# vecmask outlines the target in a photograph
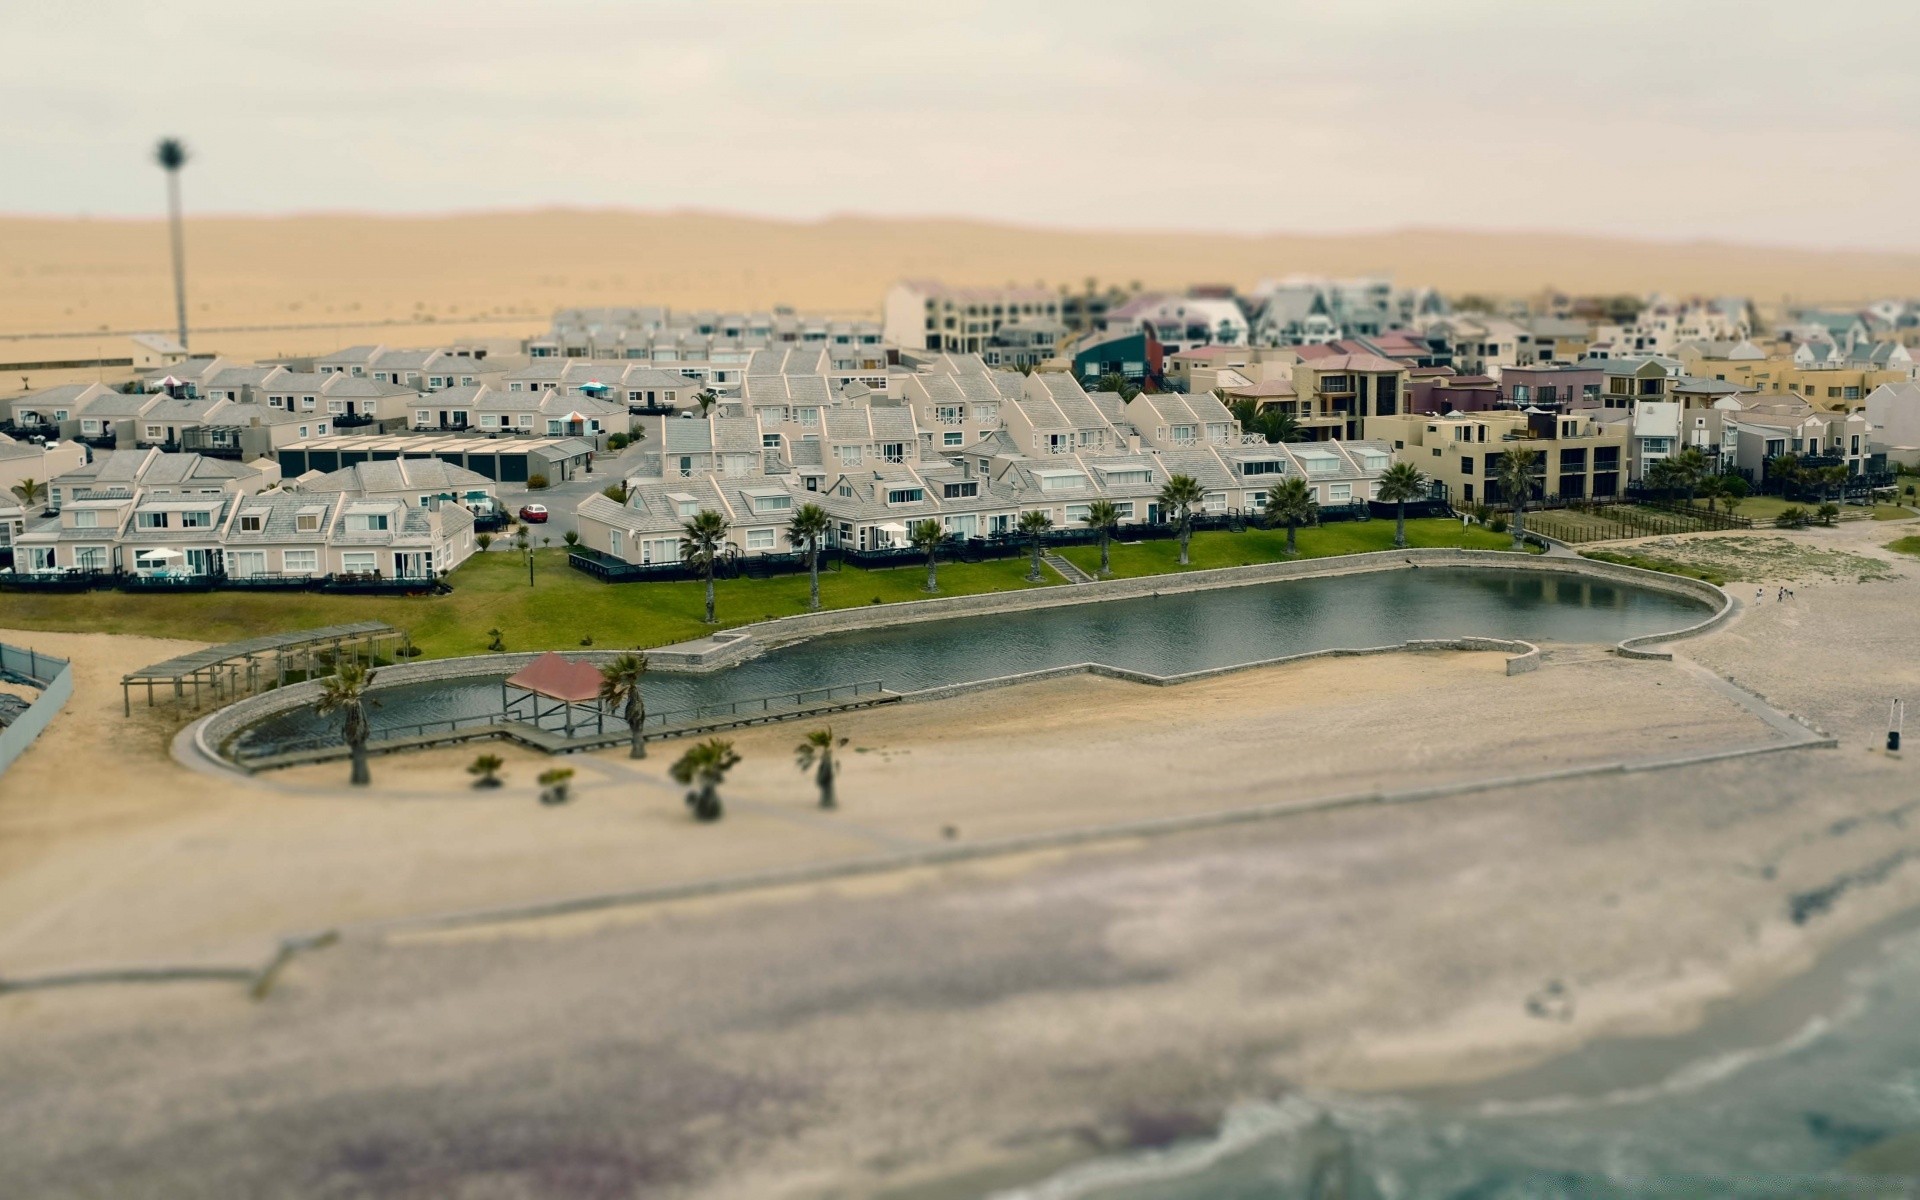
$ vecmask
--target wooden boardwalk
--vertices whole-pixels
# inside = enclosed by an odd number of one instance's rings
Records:
[[[616,730],[568,735],[524,722],[504,721],[368,742],[369,755],[382,755],[482,741],[508,740],[552,755],[627,745],[631,736],[623,725]],[[665,740],[760,724],[794,720],[871,707],[901,700],[900,693],[877,691],[851,697],[763,709],[752,712],[721,714],[646,729],[644,736],[649,741]],[[233,760],[249,773],[301,765],[347,759],[349,750],[343,744]]]

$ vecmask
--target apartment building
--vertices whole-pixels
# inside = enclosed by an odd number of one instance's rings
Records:
[[[1501,456],[1510,448],[1525,446],[1535,451],[1535,496],[1602,498],[1620,495],[1629,479],[1631,430],[1628,420],[1599,412],[1569,413],[1502,411],[1437,416],[1406,413],[1367,420],[1368,439],[1387,444],[1398,461],[1411,463],[1445,486],[1454,502],[1499,504],[1505,500],[1497,480]]]
[[[1041,287],[955,287],[924,279],[899,282],[887,291],[883,307],[883,341],[905,349],[923,349],[972,354],[982,354],[1002,326],[1017,322],[1062,322],[1060,294]]]
[[[1291,381],[1296,394],[1290,413],[1311,440],[1359,440],[1363,435],[1364,424],[1370,418],[1396,415],[1404,410],[1410,386],[1411,370],[1405,363],[1368,354],[1341,354],[1305,359],[1293,367]],[[1290,405],[1282,398],[1274,402],[1286,412]]]

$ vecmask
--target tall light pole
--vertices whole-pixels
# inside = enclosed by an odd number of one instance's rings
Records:
[[[184,350],[188,342],[186,306],[184,284],[184,245],[179,182],[179,172],[189,159],[185,144],[175,138],[164,138],[156,146],[154,159],[166,172],[168,192],[173,272],[177,322],[177,339]]]

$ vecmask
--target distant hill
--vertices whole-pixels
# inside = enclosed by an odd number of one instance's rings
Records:
[[[847,217],[800,223],[701,213],[554,210],[423,217],[339,215],[191,220],[187,233],[192,321],[196,327],[431,320],[440,329],[422,333],[416,326],[203,335],[195,345],[237,354],[316,352],[358,340],[423,341],[455,331],[518,334],[540,328],[557,306],[647,302],[745,308],[781,303],[836,312],[877,312],[885,287],[902,276],[937,277],[951,282],[1081,284],[1085,279],[1173,286],[1222,281],[1244,287],[1283,274],[1391,273],[1399,282],[1433,284],[1452,293],[1528,294],[1547,284],[1575,292],[1745,293],[1760,301],[1848,301],[1920,293],[1920,256],[1700,243],[1668,244],[1570,235],[1413,230],[1349,236],[1072,232],[963,221]],[[172,323],[166,235],[162,221],[0,218],[0,334],[110,328],[169,329]]]

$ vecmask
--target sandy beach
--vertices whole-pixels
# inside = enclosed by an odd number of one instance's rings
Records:
[[[0,1127],[7,1194],[64,1195],[75,1178],[114,1195],[342,1195],[741,1196],[974,1195],[1078,1157],[1205,1134],[1229,1104],[1304,1087],[1383,1091],[1495,1077],[1599,1038],[1686,1030],[1710,1007],[1804,972],[1829,947],[1920,902],[1911,761],[1878,751],[1885,700],[1920,682],[1920,652],[1903,632],[1920,589],[1920,565],[1878,549],[1906,527],[1865,522],[1788,537],[1875,558],[1894,577],[1867,583],[1800,580],[1793,602],[1764,601],[1665,664],[1560,649],[1538,673],[1506,678],[1498,654],[1428,654],[1313,662],[1161,690],[1088,677],[850,715],[842,810],[822,814],[791,757],[796,728],[743,730],[724,823],[695,827],[663,772],[673,750],[576,756],[578,799],[560,810],[534,803],[533,756],[508,752],[507,788],[474,793],[461,772],[471,750],[375,761],[375,788],[348,795],[337,764],[267,775],[252,787],[173,764],[164,713],[119,717],[118,673],[180,645],[92,635],[5,634],[76,661],[76,697],[42,741],[0,781],[0,977],[120,962],[257,963],[283,934],[341,927],[339,944],[297,959],[261,1003],[231,984],[22,992],[0,998]],[[1257,823],[546,919],[438,929],[414,920],[435,914],[910,851],[959,839],[984,839],[1279,802],[1301,811]],[[1727,676],[1839,740],[1837,749],[1794,749],[1703,765],[1480,788],[1437,800],[1315,810],[1325,798],[1736,748],[1768,749],[1783,735],[1713,680]]]

